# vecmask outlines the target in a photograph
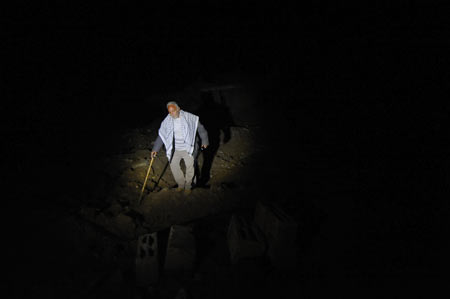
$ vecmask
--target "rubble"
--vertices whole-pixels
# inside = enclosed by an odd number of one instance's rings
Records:
[[[173,225],[170,229],[165,261],[164,265],[164,269],[166,273],[187,273],[192,272],[196,256],[196,252],[195,241],[192,229],[193,228],[189,226],[177,225]]]
[[[260,228],[266,238],[268,247],[267,254],[273,265],[280,267],[291,267],[295,266],[297,261],[296,248],[296,242],[298,225],[295,220],[284,211],[281,207],[274,203],[265,203],[258,201],[255,209],[254,220],[255,224]]]
[[[118,138],[105,141],[105,152],[91,159],[92,164],[81,172],[83,183],[78,185],[80,189],[80,207],[73,212],[80,224],[74,229],[79,243],[77,254],[88,263],[98,267],[93,274],[80,274],[79,285],[87,284],[83,295],[121,292],[122,288],[155,286],[155,291],[163,273],[169,276],[176,273],[195,273],[198,259],[197,241],[191,226],[187,224],[209,216],[232,212],[235,208],[252,203],[246,198],[254,189],[249,188],[253,166],[257,164],[256,156],[262,147],[255,144],[257,135],[260,131],[259,127],[246,125],[242,122],[218,133],[217,144],[199,154],[198,162],[201,169],[209,150],[212,159],[206,184],[195,188],[189,196],[172,191],[175,184],[172,176],[164,149],[161,149],[154,161],[140,206],[138,200],[149,162],[152,143],[156,138],[159,121],[154,121],[147,128],[123,130],[110,135]],[[246,258],[263,257],[267,250],[264,238],[256,225],[233,216],[228,228],[228,236],[225,232],[220,237],[220,248],[225,253],[230,252],[232,263],[236,263]],[[167,247],[158,248],[159,238],[157,232],[170,228]],[[222,270],[229,266],[228,258],[223,258]]]
[[[254,258],[263,257],[266,247],[264,240],[264,237],[256,226],[248,222],[244,217],[233,214],[230,221],[227,237],[230,254],[231,263],[236,264],[239,260],[247,258]]]

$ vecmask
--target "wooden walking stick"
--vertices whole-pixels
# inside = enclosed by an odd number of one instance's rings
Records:
[[[140,205],[142,197],[146,184],[146,183],[148,179],[149,174],[151,170],[152,164],[154,160],[154,157],[152,157],[151,160],[147,173],[145,179],[144,184],[143,184],[139,199],[139,205]]]

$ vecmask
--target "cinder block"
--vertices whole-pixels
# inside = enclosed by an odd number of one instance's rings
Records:
[[[255,258],[264,256],[266,248],[264,237],[257,227],[253,224],[251,224],[246,220],[243,217],[233,214],[230,221],[227,236],[231,262],[235,265],[240,259],[247,258]]]
[[[164,270],[170,272],[184,272],[193,270],[196,254],[195,239],[192,231],[192,227],[188,226],[177,225],[173,225],[170,230],[168,242]]]
[[[152,285],[157,283],[159,277],[158,256],[157,233],[150,234],[144,234],[138,238],[137,247],[137,253],[135,261],[136,267],[136,281],[137,285],[142,286],[147,286]]]

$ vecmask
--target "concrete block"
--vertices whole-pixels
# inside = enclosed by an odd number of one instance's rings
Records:
[[[258,228],[252,223],[250,223],[242,217],[237,215],[233,214],[230,221],[227,236],[231,262],[235,265],[240,259],[249,258],[255,258],[264,256],[266,248],[264,237]]]
[[[188,226],[176,225],[172,225],[170,231],[168,241],[167,250],[164,269],[170,272],[184,272],[193,270],[196,254],[195,239],[193,234],[192,227]]]
[[[142,286],[149,286],[157,283],[159,277],[158,256],[157,233],[153,233],[151,234],[144,234],[138,238],[137,247],[137,253],[135,261],[136,267],[136,281],[137,285]]]

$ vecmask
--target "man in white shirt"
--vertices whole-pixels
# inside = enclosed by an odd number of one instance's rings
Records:
[[[187,194],[191,193],[192,183],[195,172],[194,162],[198,151],[198,136],[201,140],[201,148],[207,148],[209,144],[207,131],[199,121],[199,117],[191,113],[181,110],[178,104],[173,101],[167,102],[168,115],[162,122],[158,133],[158,137],[155,142],[151,154],[154,158],[164,143],[166,150],[166,155],[170,162],[170,167],[175,180],[178,185],[177,191],[183,191]],[[180,164],[183,159],[186,167],[186,174],[183,173]]]

